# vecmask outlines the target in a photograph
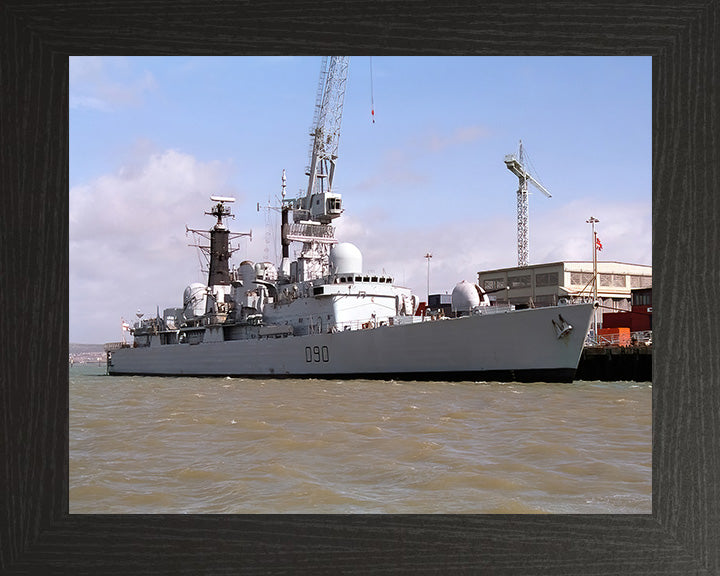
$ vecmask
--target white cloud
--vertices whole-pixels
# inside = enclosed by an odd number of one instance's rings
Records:
[[[443,170],[454,171],[454,164],[471,143],[486,137],[489,132],[484,126],[474,125],[439,131],[431,128],[416,131],[409,137],[396,138],[392,135],[383,144],[384,148],[382,154],[368,164],[366,170],[347,182],[351,182],[340,193],[346,193],[348,201],[353,203],[357,210],[365,210],[372,219],[384,218],[400,209],[405,213],[424,211],[423,202],[431,201],[431,194],[436,194],[439,185],[448,186],[448,173]],[[392,197],[387,193],[392,190]]]
[[[652,218],[650,202],[635,201],[622,203],[618,202],[603,204],[592,198],[581,198],[560,206],[559,208],[544,212],[535,218],[530,217],[531,251],[531,260],[537,261],[570,260],[592,260],[592,227],[586,221],[592,216],[598,219],[595,229],[603,247],[598,253],[598,258],[602,260],[641,264],[652,264]]]
[[[456,283],[462,280],[474,281],[479,270],[512,265],[514,230],[508,227],[504,231],[501,223],[480,218],[475,222],[470,220],[458,221],[453,225],[443,222],[429,226],[418,223],[394,223],[390,226],[345,227],[339,228],[340,239],[355,243],[363,253],[364,268],[369,271],[382,272],[393,275],[397,283],[407,286],[420,296],[425,296],[427,289],[427,261],[424,255],[429,252],[433,255],[430,262],[430,292],[451,292]]]
[[[203,163],[191,156],[171,149],[122,166],[115,174],[105,175],[85,185],[73,187],[70,191],[70,286],[71,342],[101,342],[120,337],[116,329],[121,315],[132,315],[137,308],[154,313],[157,305],[162,308],[181,305],[182,291],[188,283],[201,279],[199,262],[193,248],[187,247],[193,240],[185,235],[185,225],[205,229],[209,228],[207,218],[202,215],[210,206],[209,196],[213,194],[236,196],[241,204],[242,198],[227,184],[233,166],[217,162]]]
[[[140,105],[146,93],[154,91],[157,86],[154,76],[148,70],[136,71],[127,58],[91,57],[71,57],[69,75],[70,81],[69,98],[70,108],[77,109],[86,108],[108,112],[121,107]]]
[[[456,146],[469,144],[489,135],[489,131],[484,126],[475,125],[473,126],[462,126],[447,134],[431,133],[424,141],[428,149],[432,152],[438,152]]]
[[[369,170],[370,176],[363,178],[348,188],[352,193],[360,196],[359,201],[366,195],[383,194],[383,190],[401,187],[418,187],[429,183],[428,177],[412,165],[414,150],[406,148],[393,148],[385,152],[377,168]]]
[[[430,265],[430,289],[432,293],[451,291],[460,280],[476,281],[478,271],[517,266],[517,226],[514,212],[503,218],[489,218],[479,212],[441,218],[430,224],[412,221],[373,221],[360,222],[344,214],[338,225],[338,238],[356,244],[362,252],[365,269],[392,274],[398,282],[411,288],[422,298],[427,292],[427,260],[423,257],[428,251],[433,254]],[[530,264],[568,260],[592,260],[591,227],[585,222],[592,214],[601,221],[595,226],[604,248],[598,255],[599,259],[641,264],[652,264],[651,227],[651,205],[638,202],[600,206],[591,199],[580,199],[530,217]]]

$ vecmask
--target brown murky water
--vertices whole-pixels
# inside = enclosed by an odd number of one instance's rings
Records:
[[[651,384],[630,382],[518,383],[480,382],[476,383],[196,378],[114,377],[104,375],[104,366],[78,364],[70,368],[70,513],[651,513]]]

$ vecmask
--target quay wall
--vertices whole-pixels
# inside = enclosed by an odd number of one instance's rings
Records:
[[[652,346],[602,346],[584,347],[575,379],[580,380],[621,381],[636,381],[641,382],[652,381]]]

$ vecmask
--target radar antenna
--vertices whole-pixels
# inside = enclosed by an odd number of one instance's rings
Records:
[[[252,231],[245,233],[230,233],[223,220],[227,218],[234,218],[229,207],[224,204],[236,201],[232,197],[213,196],[209,198],[218,204],[213,205],[210,211],[204,213],[218,218],[215,226],[209,231],[193,229],[186,226],[186,233],[191,232],[196,236],[209,240],[210,245],[190,244],[202,250],[207,257],[208,267],[208,286],[230,285],[231,280],[228,262],[230,256],[237,248],[230,247],[230,240],[244,236],[252,237]]]

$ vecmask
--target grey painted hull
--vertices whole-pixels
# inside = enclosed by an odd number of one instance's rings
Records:
[[[280,377],[354,377],[408,379],[538,381],[573,381],[593,311],[591,303],[566,306],[523,310],[327,334],[218,342],[212,343],[161,345],[142,348],[125,348],[114,351],[108,364],[108,373],[114,374]],[[574,328],[560,338],[553,322],[559,323],[560,316]]]

